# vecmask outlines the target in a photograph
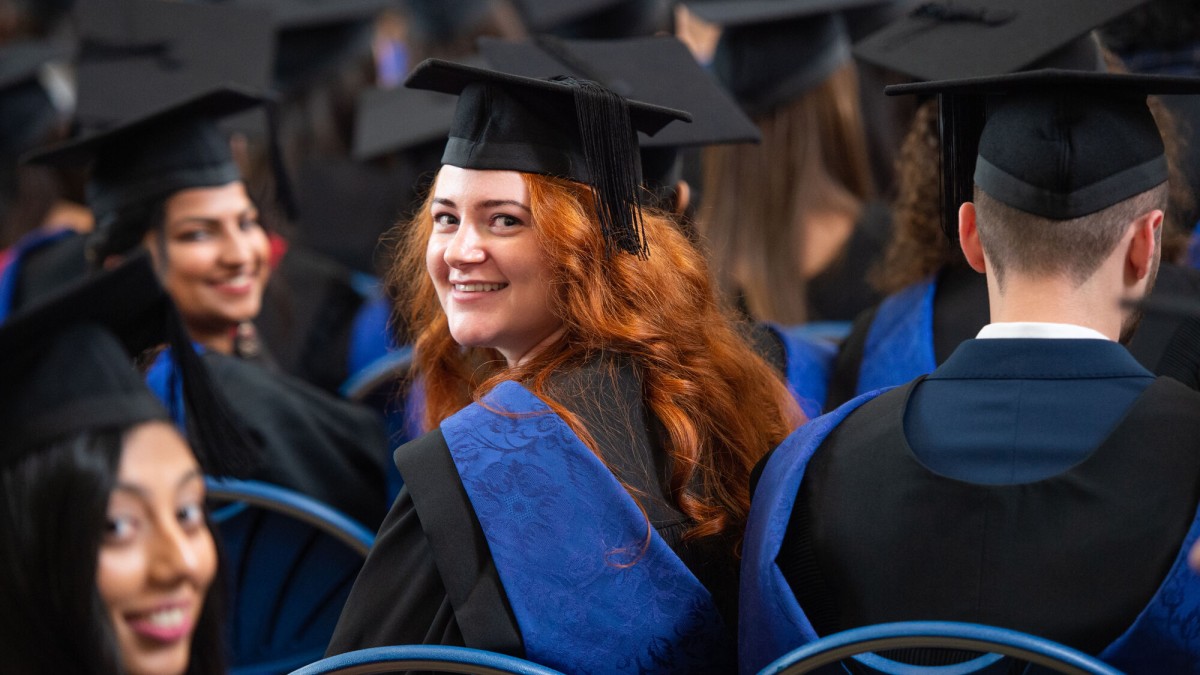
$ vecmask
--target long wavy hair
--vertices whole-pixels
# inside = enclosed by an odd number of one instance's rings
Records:
[[[803,266],[806,229],[814,219],[828,213],[845,215],[857,221],[864,202],[874,195],[866,138],[861,118],[856,69],[849,62],[797,99],[753,118],[762,134],[762,143],[710,147],[704,151],[704,200],[696,225],[709,246],[723,291],[731,295],[741,292],[750,314],[759,319],[793,325],[807,320],[806,279]]]
[[[521,382],[551,407],[604,460],[580,418],[554,399],[548,388],[555,373],[583,365],[603,352],[628,357],[641,380],[644,401],[663,427],[663,446],[672,459],[668,494],[677,508],[693,521],[688,537],[731,535],[740,540],[749,506],[749,474],[756,462],[804,420],[779,375],[740,337],[732,311],[717,298],[705,259],[664,213],[648,210],[642,211],[650,254],[646,261],[626,254],[606,255],[591,187],[576,182],[533,174],[522,174],[529,191],[535,238],[552,270],[552,310],[565,326],[563,337],[522,364],[509,368],[499,353],[489,348],[463,348],[454,341],[425,265],[425,250],[433,227],[430,196],[408,224],[386,283],[396,299],[397,323],[407,321],[415,348],[413,374],[423,382],[425,395],[423,426],[427,430],[507,379]]]

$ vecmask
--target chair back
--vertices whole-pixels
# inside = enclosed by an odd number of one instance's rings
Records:
[[[365,527],[326,505],[294,491],[261,482],[209,478],[208,490],[215,532],[221,543],[230,591],[227,623],[232,675],[261,675],[283,673],[322,657],[348,595],[375,537]]]
[[[1121,675],[1119,671],[1096,658],[1056,642],[1014,630],[977,624],[945,621],[909,621],[866,626],[832,634],[791,651],[762,670],[758,675],[794,675],[813,672],[830,666],[828,672],[878,673],[886,675],[964,675],[970,673],[1009,673],[1016,660],[1030,665],[1024,672],[1053,672],[1074,675]],[[878,652],[908,649],[960,650],[979,654],[968,660],[940,666],[914,665],[883,657]]]
[[[564,675],[558,671],[515,657],[471,648],[439,645],[403,645],[363,649],[326,658],[294,671],[291,675],[360,675],[415,670],[446,673],[466,673],[482,675]]]

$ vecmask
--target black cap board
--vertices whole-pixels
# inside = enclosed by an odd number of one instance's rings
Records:
[[[565,2],[561,0],[512,0],[527,29],[532,33],[548,33],[562,37],[600,39],[633,37],[653,34],[671,29],[671,3],[667,0],[572,0]]]
[[[49,64],[65,61],[70,55],[70,49],[51,43],[40,41],[17,41],[0,47],[0,164],[0,176],[10,170],[21,153],[42,142],[53,127],[66,119],[67,112],[60,109],[53,93],[41,81],[44,70]]]
[[[479,42],[480,51],[493,68],[504,72],[538,78],[569,76],[597,81],[622,96],[692,113],[691,123],[672,122],[654,135],[639,135],[642,147],[685,147],[724,143],[757,142],[762,137],[754,124],[692,57],[686,46],[673,37],[661,36],[608,40],[560,40],[544,36],[524,43],[483,37]]]
[[[133,358],[150,348],[168,341],[182,368],[187,403],[193,411],[197,455],[205,469],[221,472],[246,460],[238,455],[250,447],[218,395],[212,390],[207,375],[186,339],[176,311],[158,282],[147,255],[138,255],[116,268],[80,282],[8,319],[0,328],[0,347],[6,355],[0,366],[0,433],[6,439],[0,451],[0,463],[11,464],[47,443],[90,430],[119,429],[150,420],[171,420],[169,413],[146,386],[133,364]]]
[[[274,87],[285,92],[299,91],[355,54],[369,52],[371,23],[381,12],[396,5],[395,0],[199,0],[211,3],[270,10],[271,24],[276,34],[276,58],[273,74]]]
[[[269,88],[275,50],[269,10],[225,5],[211,5],[165,0],[81,0],[74,13],[81,37],[77,71],[79,121],[87,128],[107,128],[138,117],[224,83],[235,83],[258,91]]]
[[[352,154],[356,160],[370,160],[390,153],[433,142],[445,143],[457,105],[457,97],[449,94],[399,87],[384,89],[369,89],[360,94],[357,105]]]
[[[216,125],[220,119],[261,104],[265,96],[241,87],[223,86],[199,94],[113,128],[83,135],[38,151],[26,157],[26,162],[62,166],[91,166],[87,187],[88,202],[95,216],[96,230],[93,235],[99,254],[121,253],[140,242],[148,225],[145,219],[123,217],[128,211],[187,188],[220,186],[242,179],[227,140]]]
[[[459,95],[459,99],[442,162],[463,168],[486,170],[508,170],[552,175],[591,185],[596,190],[601,228],[610,247],[641,256],[646,254],[640,214],[639,194],[641,178],[636,131],[653,135],[674,120],[691,120],[686,112],[621,97],[593,81],[569,79],[535,79],[431,59],[420,64],[406,81],[406,86]]]
[[[1038,67],[1081,67],[1063,61],[1045,62],[1061,50],[1068,49],[1091,30],[1143,4],[1146,0],[944,0],[921,3],[897,20],[853,46],[855,56],[867,62],[897,71],[919,80],[947,80],[1003,74]]]
[[[840,11],[879,4],[881,0],[711,0],[686,3],[688,10],[703,20],[724,26],[713,56],[712,67],[719,81],[729,90],[748,113],[754,115],[765,113],[799,97],[824,80],[850,59],[850,44]]]
[[[898,85],[886,88],[888,94],[925,93],[982,101],[983,122],[973,180],[988,194],[1013,208],[1055,220],[1077,218],[1107,208],[1168,180],[1162,139],[1144,98],[1151,94],[1200,94],[1200,78],[1124,74],[1050,69],[1042,69],[997,76]]]

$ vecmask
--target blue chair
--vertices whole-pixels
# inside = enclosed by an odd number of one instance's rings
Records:
[[[346,599],[374,539],[372,532],[343,514],[311,498],[287,489],[259,482],[209,478],[207,482],[215,532],[222,545],[227,580],[231,591],[228,612],[228,638],[232,653],[230,673],[234,675],[261,675],[284,673],[322,657]]]
[[[1048,671],[1076,675],[1122,675],[1119,671],[1093,657],[1058,643],[1014,630],[977,624],[943,621],[908,621],[860,627],[830,635],[793,650],[765,667],[758,675],[797,675],[851,659],[856,662],[851,672],[880,673],[888,675],[962,675],[968,673],[1008,672],[1011,659],[1024,661]],[[981,652],[980,656],[964,662],[945,666],[914,666],[885,658],[875,653],[880,651],[915,648],[933,648]]]
[[[559,672],[525,660],[497,653],[463,647],[432,645],[402,645],[363,649],[326,658],[294,671],[291,675],[360,675],[412,670],[452,673],[465,673],[485,675],[563,675]]]

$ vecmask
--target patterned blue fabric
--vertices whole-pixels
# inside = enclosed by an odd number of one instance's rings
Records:
[[[518,383],[505,381],[481,400],[442,422],[441,428],[482,529],[519,627],[528,659],[570,673],[727,673],[733,671],[733,648],[711,596],[656,532],[630,496],[611,473],[547,405]]]
[[[744,542],[739,601],[739,672],[745,675],[756,673],[775,659],[793,649],[819,638],[794,596],[776,561],[806,467],[816,450],[833,429],[858,407],[881,394],[884,390],[876,390],[851,400],[830,413],[812,420],[793,433],[774,451],[763,471],[754,493]]]
[[[864,348],[856,394],[860,394],[877,389],[902,384],[933,371],[937,366],[933,343],[933,310],[936,281],[932,278],[908,287],[885,299],[879,308],[869,330]]]
[[[6,320],[11,313],[17,284],[23,265],[23,259],[32,251],[78,233],[68,229],[51,232],[38,230],[25,235],[13,245],[10,251],[10,261],[0,276],[0,322]]]
[[[1192,546],[1200,537],[1200,510],[1198,510],[1191,527],[1167,576],[1148,605],[1139,615],[1131,627],[1099,655],[1101,659],[1119,669],[1129,673],[1200,673],[1200,578],[1187,565],[1187,556]]]
[[[794,396],[806,416],[811,419],[820,415],[826,397],[836,351],[836,347],[832,343],[809,336],[806,325],[792,326],[767,325],[778,336],[784,347],[786,358],[786,378]]]

